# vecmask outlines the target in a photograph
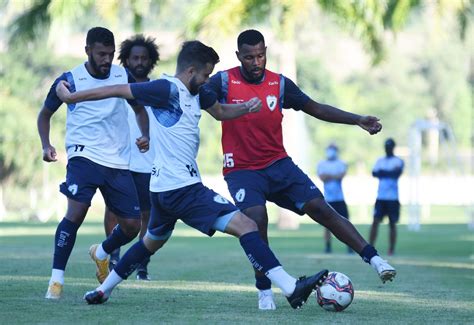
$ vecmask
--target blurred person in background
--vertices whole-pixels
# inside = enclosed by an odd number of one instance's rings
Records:
[[[388,215],[389,221],[389,244],[388,255],[394,255],[397,233],[396,225],[399,219],[400,211],[400,207],[398,185],[398,180],[403,171],[404,163],[402,159],[394,155],[394,151],[396,144],[392,138],[388,138],[384,144],[386,155],[378,159],[372,170],[372,175],[379,179],[378,191],[374,211],[374,217],[370,232],[370,244],[374,245],[377,237],[379,224],[382,222],[384,217]]]
[[[317,166],[317,173],[319,178],[323,181],[324,187],[324,196],[328,204],[337,212],[342,216],[349,219],[348,209],[345,201],[342,186],[342,180],[346,174],[347,170],[347,164],[338,158],[339,148],[334,144],[330,144],[326,149],[326,159],[319,162]],[[326,227],[325,232],[325,253],[332,253],[331,240],[331,233]],[[348,245],[347,250],[350,255],[353,251]]]

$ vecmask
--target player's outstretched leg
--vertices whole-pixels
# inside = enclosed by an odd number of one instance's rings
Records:
[[[372,245],[368,244],[349,220],[341,216],[334,210],[321,198],[315,198],[305,204],[304,211],[315,221],[326,227],[328,229],[340,240],[357,252],[365,262],[370,264],[377,272],[379,277],[384,284],[387,281],[392,281],[396,274],[396,269],[389,264],[379,256],[376,250]]]
[[[241,212],[235,212],[218,218],[215,229],[219,230],[223,228],[218,226],[222,223],[218,220],[228,220],[224,228],[226,233],[233,235],[239,238],[240,243],[248,258],[252,265],[256,270],[264,273],[272,283],[279,287],[287,298],[292,308],[300,308],[306,301],[311,293],[317,286],[321,285],[329,271],[324,270],[310,277],[302,277],[297,280],[285,271],[276,257],[269,247],[262,239],[258,231],[256,223]]]

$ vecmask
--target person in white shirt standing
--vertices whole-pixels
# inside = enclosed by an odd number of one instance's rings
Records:
[[[68,159],[66,179],[60,186],[60,190],[67,198],[68,205],[66,215],[58,225],[55,236],[52,272],[45,299],[59,299],[62,293],[65,269],[75,243],[77,232],[85,218],[96,190],[100,190],[107,206],[117,219],[118,225],[103,243],[91,246],[89,253],[97,267],[97,278],[101,284],[108,274],[108,255],[115,249],[132,241],[140,231],[140,219],[138,199],[129,168],[130,140],[127,119],[129,109],[125,100],[117,98],[99,100],[67,105],[66,136],[65,143]],[[104,27],[94,27],[88,31],[85,50],[89,60],[56,78],[39,113],[37,124],[43,150],[43,161],[52,162],[57,160],[56,148],[50,144],[50,119],[63,102],[56,94],[56,85],[63,81],[67,81],[72,91],[80,91],[110,85],[126,84],[134,81],[124,68],[111,64],[115,50],[114,34]],[[143,107],[129,101],[132,106],[141,130],[140,136],[135,140],[135,144],[143,152],[148,151],[149,141],[148,115]]]
[[[324,195],[325,199],[330,206],[343,217],[349,219],[348,209],[345,201],[342,186],[342,180],[346,174],[347,170],[347,164],[338,158],[339,148],[334,144],[330,144],[326,149],[326,159],[319,162],[317,169],[318,177],[324,182]],[[331,240],[331,233],[327,228],[325,231],[325,253],[332,253]],[[352,254],[353,250],[349,247],[347,247],[348,254]]]
[[[128,122],[130,130],[130,161],[129,168],[132,174],[139,201],[141,219],[140,240],[145,235],[150,215],[151,205],[149,187],[154,155],[154,150],[152,145],[147,152],[141,152],[134,144],[136,138],[140,137],[140,130],[137,124],[134,111],[130,108],[128,111]],[[149,75],[159,60],[159,55],[158,48],[154,38],[148,37],[138,34],[122,42],[120,48],[118,59],[123,67],[125,67],[137,82],[149,82]],[[108,237],[118,223],[113,213],[106,207],[104,222],[105,232]],[[150,280],[148,273],[149,258],[141,263],[137,270],[137,280]],[[120,247],[112,252],[110,258],[109,269],[112,270],[118,262],[120,258]],[[153,121],[151,107],[145,106],[151,123]],[[150,133],[153,133],[154,128],[150,128]]]
[[[373,246],[376,240],[379,226],[385,215],[389,217],[389,225],[390,231],[388,255],[393,255],[395,247],[397,234],[396,225],[399,219],[400,211],[400,207],[398,187],[398,180],[403,171],[404,163],[402,159],[394,155],[394,149],[396,145],[395,141],[391,137],[384,142],[386,156],[378,159],[372,171],[372,175],[379,179],[378,192],[374,210],[374,219],[371,227],[370,236],[370,242]]]

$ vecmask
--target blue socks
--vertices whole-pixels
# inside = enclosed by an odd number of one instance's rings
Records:
[[[144,245],[143,241],[141,240],[129,248],[120,260],[117,265],[114,269],[117,274],[123,279],[127,279],[135,270],[145,259],[149,259],[152,254]]]
[[[262,240],[258,231],[254,231],[246,234],[240,237],[240,243],[253,267],[259,271],[266,273],[269,270],[281,265],[267,244]]]
[[[67,219],[63,218],[61,222],[58,225],[55,235],[53,263],[53,269],[65,270],[66,265],[70,256],[75,243],[76,237],[77,232],[80,225],[75,224]]]
[[[365,262],[370,264],[370,260],[375,256],[378,255],[377,250],[372,246],[368,244],[368,245],[365,246],[359,255],[361,256],[361,257]]]
[[[102,241],[102,246],[104,250],[107,254],[111,254],[114,250],[132,241],[135,237],[127,237],[123,232],[120,227],[120,225],[117,225],[107,239],[103,242]]]

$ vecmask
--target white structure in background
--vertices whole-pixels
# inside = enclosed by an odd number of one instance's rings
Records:
[[[424,132],[427,136],[427,140],[429,149],[428,152],[430,160],[434,165],[438,160],[438,144],[448,151],[446,155],[449,168],[454,174],[459,174],[461,165],[458,157],[455,139],[452,129],[445,123],[441,122],[435,117],[429,120],[421,119],[414,122],[410,128],[409,133],[409,146],[410,152],[408,164],[409,184],[409,199],[408,203],[409,211],[409,215],[408,230],[418,231],[420,228],[420,222],[421,216],[429,213],[430,202],[423,202],[422,197],[422,191],[430,191],[433,190],[423,185],[421,180],[422,158],[422,136]],[[470,202],[464,202],[468,205],[474,205],[474,195],[471,195]],[[451,184],[444,184],[443,188],[448,192]],[[472,213],[470,223],[474,225],[474,213]],[[465,181],[470,182],[473,180],[469,177]]]

